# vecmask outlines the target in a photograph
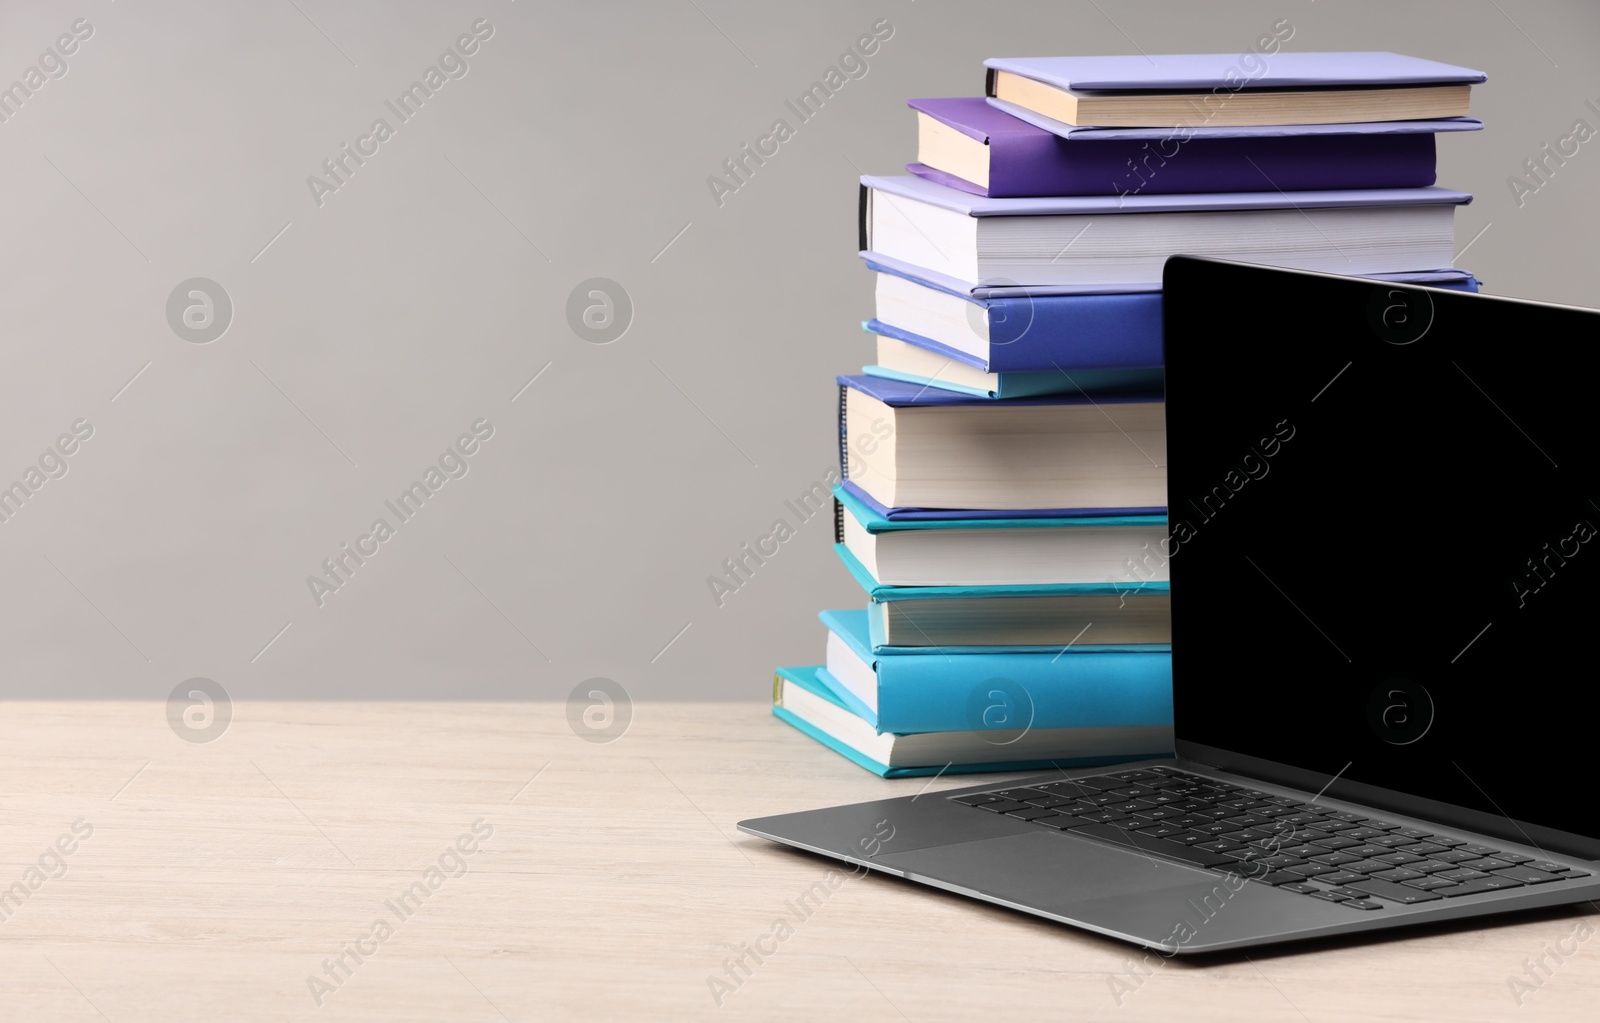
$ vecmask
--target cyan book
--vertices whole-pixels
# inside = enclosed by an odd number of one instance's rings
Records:
[[[1171,725],[1171,657],[1169,648],[1107,650],[1083,647],[998,652],[954,647],[935,650],[909,648],[873,649],[865,610],[824,611],[818,616],[829,631],[827,679],[845,704],[880,733],[1001,730],[1031,728],[1167,727]]]
[[[822,681],[827,672],[820,666],[777,668],[774,680],[773,715],[857,765],[882,777],[892,777],[1084,767],[1172,756],[1171,727],[1144,728],[1030,729],[1020,735],[1006,729],[905,734],[879,733],[850,710]]]

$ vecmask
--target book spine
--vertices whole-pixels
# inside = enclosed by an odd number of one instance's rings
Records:
[[[1066,195],[1143,195],[1270,190],[1297,191],[1419,187],[1435,183],[1437,147],[1432,133],[1221,138],[1184,138],[1177,134],[1159,139],[1068,141],[1043,132],[1041,136],[1014,136],[991,144],[989,195],[997,198]]]
[[[1073,652],[1066,654],[958,654],[951,648],[936,653],[878,657],[878,731],[895,733],[978,730],[992,728],[1074,728],[1168,726],[1172,724],[1171,652]]]
[[[836,496],[833,500],[834,510],[834,543],[839,544],[844,544],[844,518],[845,510],[843,505]]]

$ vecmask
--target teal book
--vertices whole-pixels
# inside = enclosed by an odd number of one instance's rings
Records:
[[[935,651],[911,648],[873,649],[865,611],[823,611],[818,617],[829,631],[825,682],[851,710],[881,733],[980,731],[987,729],[1170,729],[1172,721],[1170,648],[1113,650],[1082,648],[1004,651],[952,647]]]
[[[777,668],[774,680],[772,715],[880,778],[1085,767],[1172,756],[1171,728],[1132,734],[1113,729],[1074,729],[990,730],[899,735],[891,733],[880,734],[854,713],[821,681],[827,671],[819,666]]]
[[[1100,648],[1171,644],[1170,583],[1163,581],[1128,580],[1100,582],[1011,585],[900,586],[879,583],[844,544],[835,544],[834,551],[871,600],[867,611],[873,649],[889,647],[1075,647],[1081,644]]]
[[[986,517],[894,520],[847,488],[835,484],[835,535],[878,586],[921,587],[925,586],[1117,583],[1130,587],[1141,582],[1167,583],[1167,523],[1164,515],[1116,515],[1057,517]]]

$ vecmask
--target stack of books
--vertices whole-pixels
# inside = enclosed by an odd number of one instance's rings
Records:
[[[840,483],[835,487],[836,554],[867,595],[867,608],[824,612],[826,664],[777,670],[773,714],[869,770],[886,776],[1096,764],[1171,754],[1171,643],[1160,284],[1164,260],[1176,252],[1474,291],[1478,281],[1453,265],[1453,211],[1471,196],[1435,185],[1435,134],[1483,127],[1467,114],[1470,86],[1485,77],[1469,69],[1388,53],[1272,53],[1242,70],[1240,58],[1220,55],[990,59],[985,98],[911,99],[920,141],[910,175],[861,178],[860,254],[876,278],[876,315],[862,324],[876,343],[876,363],[839,380]],[[1231,332],[1274,329],[1252,319],[1250,295],[1217,295],[1214,341],[1225,346]]]

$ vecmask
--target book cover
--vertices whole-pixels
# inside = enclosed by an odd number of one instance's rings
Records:
[[[869,249],[865,244],[864,222],[860,256],[869,268],[893,274],[953,294],[975,299],[1011,298],[1036,300],[1041,297],[1159,293],[1159,283],[1024,285],[1004,280],[968,281]],[[1482,284],[1469,272],[1458,268],[1445,267],[1418,271],[1374,273],[1361,276],[1374,280],[1418,284],[1476,292]],[[862,196],[866,196],[870,190],[862,188]]]
[[[1479,84],[1488,78],[1482,71],[1387,51],[1275,52],[1256,73],[1241,73],[1238,54],[1217,53],[990,58],[983,63],[987,69],[1009,71],[1059,88],[1080,91],[1182,91],[1221,88],[1274,89],[1414,85]]]
[[[1142,730],[1133,734],[1151,736],[1142,750],[1125,748],[1134,743],[1126,737],[1111,746],[1122,745],[1124,749],[1099,755],[1051,758],[997,759],[1006,755],[1002,748],[985,748],[983,762],[952,762],[949,757],[933,757],[920,764],[887,764],[863,753],[844,739],[807,720],[782,703],[784,686],[790,685],[828,704],[849,711],[818,679],[825,671],[818,666],[777,668],[775,676],[772,712],[775,717],[859,766],[881,777],[889,778],[1099,766],[1138,760],[1171,757],[1171,728]],[[904,758],[891,742],[892,759],[899,761]]]
[[[1429,122],[1409,122],[1414,131],[1361,134],[1324,133],[1199,139],[1067,139],[978,97],[907,100],[909,107],[988,147],[989,184],[986,188],[918,162],[906,166],[911,173],[965,191],[993,197],[1241,191],[1260,190],[1268,181],[1287,191],[1300,190],[1430,186],[1435,182],[1436,148]]]
[[[1091,647],[1034,651],[985,652],[949,647],[934,651],[903,648],[872,649],[866,611],[823,611],[818,619],[847,645],[853,655],[872,668],[876,677],[876,708],[869,708],[858,699],[840,700],[882,733],[977,731],[993,728],[1043,728],[1171,727],[1171,652],[1166,649],[1099,650]]]

